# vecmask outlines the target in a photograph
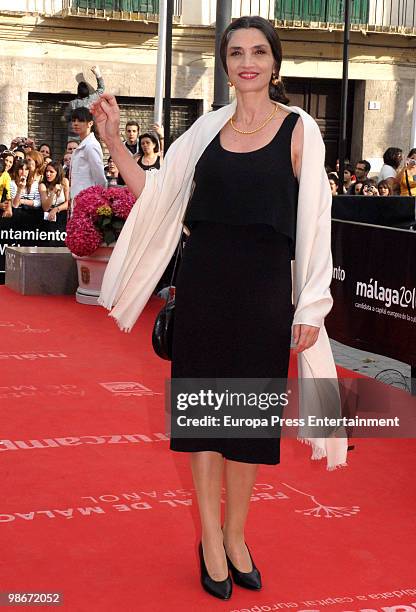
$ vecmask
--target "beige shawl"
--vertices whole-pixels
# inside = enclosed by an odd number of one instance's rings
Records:
[[[159,171],[147,172],[145,186],[125,224],[105,273],[99,303],[107,309],[123,331],[129,332],[147,303],[176,248],[183,226],[182,221],[190,195],[196,163],[207,146],[235,112],[235,101],[221,109],[202,116],[180,137],[171,146]],[[318,125],[310,115],[298,107],[279,104],[282,109],[298,113],[303,120],[304,132],[303,159],[299,185],[296,249],[292,270],[295,311],[293,324],[305,324],[320,327],[317,343],[298,354],[300,417],[309,413],[334,416],[341,413],[337,373],[324,321],[333,304],[330,289],[333,270],[331,248],[331,193],[324,166],[325,148]],[[298,439],[312,445],[312,460],[327,457],[327,469],[346,465],[347,441],[344,430],[333,431],[330,437],[321,438],[309,437],[300,427]],[[322,393],[322,385],[314,384],[314,379],[330,381],[328,398],[328,383]]]

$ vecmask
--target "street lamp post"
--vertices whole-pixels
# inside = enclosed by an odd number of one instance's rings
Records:
[[[217,0],[216,11],[216,23],[215,46],[215,59],[214,82],[214,101],[212,105],[213,110],[216,110],[228,104],[229,102],[229,88],[227,84],[227,76],[223,68],[220,56],[220,44],[223,33],[231,21],[232,11],[232,0]]]
[[[169,148],[171,137],[171,93],[172,71],[172,36],[173,22],[174,0],[167,0],[166,29],[166,53],[165,76],[165,93],[164,116],[164,151],[166,152]]]
[[[163,104],[163,94],[165,70],[166,48],[166,32],[167,10],[167,0],[160,0],[159,9],[158,45],[156,79],[154,115],[154,123],[162,124]]]
[[[338,194],[343,194],[344,173],[346,149],[346,134],[347,114],[348,92],[348,72],[349,54],[350,32],[350,26],[351,4],[354,0],[344,0],[345,4],[344,11],[344,33],[343,56],[343,74],[342,83],[341,106],[340,129],[338,147],[339,171],[338,175],[339,179]]]

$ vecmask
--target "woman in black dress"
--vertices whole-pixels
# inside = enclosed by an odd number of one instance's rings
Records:
[[[288,103],[279,76],[282,59],[281,45],[276,32],[269,22],[259,17],[246,17],[235,20],[224,33],[221,49],[223,63],[237,98],[236,113],[205,150],[196,167],[194,176],[195,186],[184,221],[190,232],[177,281],[176,304],[172,362],[172,378],[287,378],[293,315],[291,277],[291,261],[294,257],[298,184],[302,160],[303,126],[297,115],[287,112],[274,102]],[[280,460],[280,439],[256,439],[220,438],[190,439],[171,437],[171,450],[191,453],[191,464],[202,526],[202,537],[199,549],[202,585],[208,593],[227,600],[233,592],[229,569],[235,583],[249,589],[261,589],[261,578],[245,543],[244,532],[250,499],[259,464],[277,464]],[[145,173],[138,174],[119,142],[118,109],[113,97],[107,96],[93,108],[98,127],[131,190],[138,196],[144,188]],[[293,337],[297,353],[312,346],[318,338],[319,327],[293,324]],[[221,490],[224,475],[226,490],[225,521],[221,526]]]

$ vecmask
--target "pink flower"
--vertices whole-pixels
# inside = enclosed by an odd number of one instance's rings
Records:
[[[74,216],[84,215],[90,216],[95,219],[97,215],[96,211],[98,207],[106,203],[105,193],[107,190],[103,187],[98,185],[90,187],[80,192],[76,198],[76,202],[74,210]]]
[[[91,255],[100,245],[104,241],[104,236],[97,224],[99,218],[98,209],[105,207],[110,207],[114,217],[125,222],[135,202],[134,196],[125,188],[105,188],[101,186],[92,186],[80,192],[77,197],[72,215],[67,224],[67,237],[65,242],[70,251],[79,256]],[[112,228],[116,238],[120,232],[120,227]]]
[[[115,216],[121,219],[126,220],[136,200],[129,190],[126,188],[120,188],[115,187],[107,189],[106,196]]]
[[[78,256],[84,256],[92,254],[99,246],[102,241],[102,237],[93,224],[88,222],[86,219],[76,218],[74,216],[67,222],[67,235],[65,243],[71,252]]]

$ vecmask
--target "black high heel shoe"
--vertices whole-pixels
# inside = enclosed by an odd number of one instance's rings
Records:
[[[261,576],[259,571],[255,565],[250,552],[246,543],[246,545],[249,553],[253,568],[250,572],[242,572],[235,567],[226,553],[227,563],[231,571],[232,576],[234,583],[241,587],[253,590],[260,590],[262,587]]]
[[[216,581],[211,578],[208,573],[205,563],[203,555],[202,541],[199,544],[199,551],[201,575],[201,583],[204,589],[210,594],[221,599],[226,600],[230,598],[232,593],[232,583],[231,579],[229,575],[225,580],[221,581]]]

